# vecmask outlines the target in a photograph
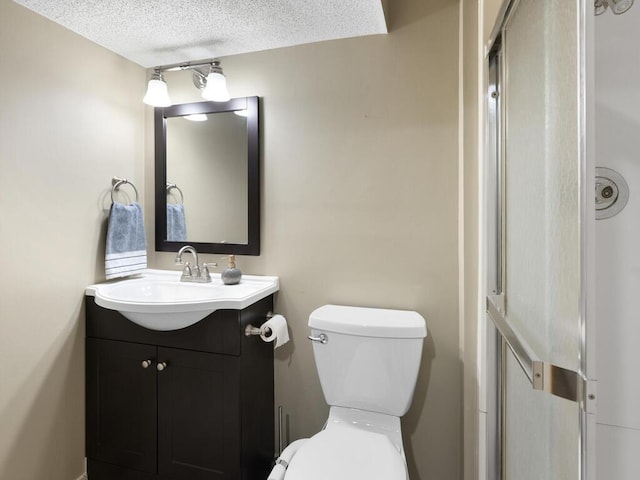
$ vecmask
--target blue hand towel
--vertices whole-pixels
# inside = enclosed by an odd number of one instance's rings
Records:
[[[187,238],[186,233],[186,224],[184,206],[183,204],[171,204],[167,203],[167,241],[186,241]]]
[[[125,205],[114,202],[111,206],[108,224],[106,242],[105,269],[106,279],[128,276],[143,272],[147,266],[146,237],[143,218],[142,207],[136,202],[129,205]]]

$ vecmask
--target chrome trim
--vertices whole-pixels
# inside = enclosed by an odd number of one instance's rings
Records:
[[[278,450],[277,455],[278,461],[282,460],[279,458],[282,454],[286,446],[284,436],[284,419],[283,408],[280,404],[278,407]],[[284,460],[281,461],[285,463],[285,468],[289,467],[288,466]]]
[[[270,336],[271,334],[271,329],[268,327],[264,327],[264,326],[259,328],[254,326],[250,324],[249,323],[246,327],[244,332],[245,336],[259,336],[265,334],[263,335]]]
[[[595,426],[589,427],[588,415],[595,415],[597,402],[595,361],[589,352],[595,352],[595,315],[594,300],[589,296],[589,292],[595,292],[595,199],[591,189],[595,175],[595,17],[589,7],[589,2],[579,1],[578,6],[579,23],[578,27],[579,73],[579,131],[580,193],[580,249],[581,272],[580,281],[581,296],[580,301],[580,340],[579,344],[580,368],[586,379],[584,400],[581,415],[579,443],[580,453],[580,480],[596,480],[595,460],[590,461],[588,457],[589,447],[594,445]],[[595,456],[595,447],[590,454]]]
[[[486,270],[487,291],[494,295],[502,293],[502,267],[503,263],[502,252],[502,223],[501,206],[502,202],[500,162],[501,154],[500,116],[498,112],[501,107],[500,92],[498,83],[499,73],[499,57],[495,54],[489,60],[488,84],[486,93],[487,111],[487,130],[486,134],[487,150],[487,162],[485,166],[485,185],[486,191],[492,194],[485,197],[486,219],[487,224],[486,233],[488,247],[486,265]]]
[[[312,341],[314,342],[318,342],[322,344],[327,344],[328,342],[328,338],[326,334],[322,333],[317,337],[313,337],[312,335],[309,335],[307,338]]]
[[[261,329],[250,324],[248,324],[245,328],[244,335],[247,336],[256,336],[261,335]]]
[[[579,181],[580,203],[579,221],[580,233],[580,259],[581,263],[580,282],[580,340],[579,344],[580,368],[589,378],[596,373],[590,369],[587,356],[588,334],[587,329],[588,316],[590,311],[588,298],[590,265],[589,254],[590,240],[590,232],[595,239],[595,199],[593,193],[593,183],[595,179],[595,167],[592,172],[588,165],[589,159],[588,154],[589,144],[594,145],[594,135],[587,135],[588,122],[587,118],[589,105],[587,99],[588,89],[595,100],[595,87],[587,77],[587,19],[587,15],[591,15],[588,6],[589,2],[580,1],[578,7],[583,7],[579,13],[579,23],[578,27],[579,37],[577,42],[579,51],[579,95],[577,104],[579,109],[579,167],[580,177]],[[595,134],[595,125],[592,125],[593,130]],[[595,48],[595,44],[590,46]]]
[[[509,323],[506,318],[505,298],[504,295],[487,296],[487,312],[498,330],[529,380],[535,389],[534,376],[534,362],[539,362],[538,358],[531,347],[517,334]]]
[[[509,323],[506,314],[503,295],[487,296],[487,311],[506,344],[512,352],[515,358],[532,385],[533,389],[543,391],[559,397],[579,403],[586,410],[587,402],[593,403],[595,399],[595,386],[582,373],[571,370],[540,360],[533,350]]]
[[[138,192],[135,186],[132,182],[125,178],[113,177],[111,183],[112,183],[111,196],[111,202],[115,204],[114,193],[119,190],[120,186],[127,184],[131,186],[135,193],[135,202],[138,202],[139,200]]]
[[[244,333],[245,336],[258,336],[264,334],[270,337],[271,333],[271,328],[263,326],[264,324],[260,327],[256,327],[249,323],[245,328]],[[273,312],[269,311],[266,315],[266,320],[270,320],[274,316]],[[281,408],[283,407],[278,407]]]
[[[168,196],[173,189],[177,190],[180,195],[180,200],[181,198],[180,204],[184,204],[184,196],[182,191],[175,183],[171,183],[167,182],[166,185],[166,191]]]
[[[496,52],[497,60],[497,73],[498,75],[497,84],[501,94],[498,113],[499,117],[497,124],[499,128],[497,133],[498,137],[498,157],[497,161],[498,169],[497,186],[499,221],[499,228],[500,268],[500,294],[505,293],[507,282],[507,265],[506,242],[507,215],[506,208],[506,175],[508,124],[507,110],[508,92],[508,72],[506,63],[506,53],[508,46],[501,37],[500,51]]]
[[[496,50],[489,58],[488,67],[487,104],[485,142],[484,184],[486,193],[484,199],[486,226],[484,233],[487,248],[485,264],[486,293],[496,295],[502,293],[503,265],[502,250],[502,224],[501,205],[502,201],[501,182],[501,154],[500,111],[501,107],[500,74],[500,50]],[[498,480],[502,480],[505,460],[503,455],[505,444],[502,427],[504,420],[503,380],[502,375],[502,337],[492,321],[485,320],[487,375],[487,453],[487,478]],[[496,388],[490,388],[493,384]]]
[[[536,361],[533,366],[534,372],[534,389],[544,391],[565,399],[581,403],[585,398],[586,386],[586,380],[580,373],[541,361]]]
[[[498,329],[497,335],[500,337],[498,343],[498,357],[499,379],[498,385],[499,391],[499,402],[498,406],[499,410],[498,430],[499,444],[498,452],[499,466],[498,476],[496,480],[504,480],[506,476],[507,458],[506,452],[507,440],[506,430],[507,418],[507,350],[507,342]]]
[[[215,58],[210,59],[202,61],[186,62],[182,62],[164,65],[153,67],[156,71],[164,72],[169,71],[175,71],[192,69],[193,70],[201,67],[212,66],[216,64],[219,66],[220,61]]]

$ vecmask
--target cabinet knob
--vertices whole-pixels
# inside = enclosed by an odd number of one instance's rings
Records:
[[[148,359],[150,360],[145,360],[141,362],[141,364],[142,368],[146,368],[145,369],[152,365],[152,360]]]
[[[167,363],[165,362],[159,362],[156,367],[158,371],[162,371],[167,367]]]

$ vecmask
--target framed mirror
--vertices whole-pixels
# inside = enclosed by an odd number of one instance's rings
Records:
[[[259,104],[258,97],[234,98],[227,102],[198,102],[156,108],[154,121],[155,141],[155,229],[157,251],[176,251],[186,244],[193,245],[198,252],[224,254],[260,255],[260,201]]]

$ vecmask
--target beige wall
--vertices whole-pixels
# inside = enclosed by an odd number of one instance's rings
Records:
[[[478,430],[480,418],[478,395],[479,382],[478,369],[479,280],[478,276],[480,257],[478,248],[479,236],[479,208],[480,194],[479,190],[481,151],[479,147],[479,139],[483,137],[479,131],[482,121],[483,109],[479,103],[482,99],[482,50],[479,2],[475,0],[461,0],[462,17],[461,41],[462,71],[462,108],[460,137],[461,141],[460,203],[461,227],[460,233],[461,243],[461,307],[460,311],[461,329],[461,349],[463,361],[463,427],[462,431],[464,480],[477,480],[479,472],[479,439]]]
[[[413,407],[402,421],[412,480],[457,479],[461,470],[461,370],[458,337],[458,100],[458,1],[396,0],[390,3],[390,35],[327,42],[232,57],[222,59],[232,97],[255,95],[262,97],[262,151],[263,165],[262,256],[239,258],[238,265],[246,273],[279,275],[282,284],[275,308],[289,320],[293,341],[276,352],[276,404],[283,405],[288,419],[290,440],[315,434],[322,426],[328,413],[317,377],[310,342],[306,339],[308,316],[313,309],[327,303],[361,305],[418,310],[426,318],[429,331]],[[200,101],[192,85],[181,94],[169,84],[174,102]],[[173,253],[157,253],[153,264],[173,270]],[[153,174],[151,148],[147,156],[147,179]],[[180,74],[190,83],[190,76],[179,72],[171,76],[170,83]]]
[[[104,277],[103,242],[111,176],[118,175],[131,178],[143,192],[144,109],[139,101],[144,89],[145,70],[7,0],[0,0],[0,249],[3,253],[0,280],[0,478],[10,480],[76,480],[84,470],[84,339],[83,288]]]
[[[482,33],[483,45],[487,46],[496,24],[500,22],[509,2],[508,0],[479,0],[480,9],[482,10]]]

